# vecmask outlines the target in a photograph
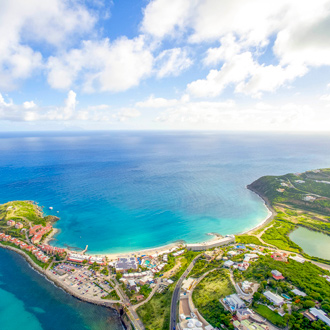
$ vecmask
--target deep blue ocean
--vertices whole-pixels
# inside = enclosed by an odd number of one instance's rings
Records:
[[[118,252],[158,246],[181,239],[190,242],[202,241],[209,238],[205,233],[216,232],[223,234],[238,233],[253,227],[266,218],[267,210],[259,197],[246,189],[246,185],[263,175],[276,175],[330,166],[330,135],[304,135],[255,133],[151,132],[83,132],[77,133],[62,132],[58,133],[0,133],[0,202],[27,199],[37,201],[47,213],[61,217],[56,226],[61,230],[53,244],[84,248],[87,243],[91,252]],[[29,297],[31,290],[38,290],[40,284],[31,271],[26,271],[23,262],[0,249],[0,299],[12,299],[14,305],[35,323],[30,329],[47,328],[42,320],[47,312],[56,316],[61,310],[48,311],[50,304],[46,292],[52,286],[48,283],[41,288],[37,299]],[[88,320],[80,318],[85,307],[78,306],[62,292],[52,298],[54,305],[69,306],[68,319],[77,317],[89,330]],[[0,305],[0,325],[5,317],[1,311],[4,307]],[[10,279],[11,269],[15,270],[14,280]],[[19,282],[19,290],[11,289]]]

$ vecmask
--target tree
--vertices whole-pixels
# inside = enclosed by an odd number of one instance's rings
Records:
[[[315,303],[314,302],[310,300],[307,300],[303,302],[303,306],[306,308],[311,308],[315,306]]]

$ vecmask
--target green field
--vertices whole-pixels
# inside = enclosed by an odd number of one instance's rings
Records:
[[[282,328],[285,327],[286,324],[284,318],[282,317],[277,313],[271,310],[266,306],[258,304],[254,308],[254,310],[263,317],[265,318],[273,324]]]
[[[193,292],[193,299],[195,306],[203,316],[211,325],[215,327],[220,327],[223,323],[231,329],[233,328],[229,321],[231,317],[230,313],[226,311],[218,300],[226,296],[235,292],[235,290],[230,280],[229,275],[229,271],[222,269],[220,270],[216,270],[208,274],[196,287]]]

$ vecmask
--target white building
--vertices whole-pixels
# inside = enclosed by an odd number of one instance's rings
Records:
[[[274,303],[274,305],[278,306],[282,306],[285,302],[283,298],[280,296],[271,292],[272,291],[266,291],[265,293],[264,291],[264,296],[270,301]]]
[[[229,306],[231,311],[233,312],[237,310],[238,309],[245,308],[246,306],[244,302],[241,298],[239,298],[237,294],[233,294],[229,296],[228,295],[225,299],[224,297],[224,302]]]
[[[304,263],[305,261],[305,259],[301,257],[297,256],[290,256],[289,258],[296,261],[300,263]]]
[[[233,235],[226,235],[225,237],[214,240],[207,241],[207,242],[192,244],[187,244],[186,247],[189,250],[196,251],[200,251],[209,249],[220,246],[221,246],[236,242],[235,241],[235,236]]]
[[[310,313],[325,323],[329,326],[330,326],[330,320],[326,315],[326,313],[322,310],[315,308],[310,308]]]
[[[307,294],[297,289],[295,289],[291,291],[297,296],[300,296],[305,297],[306,295]]]
[[[229,268],[234,265],[234,262],[230,260],[228,260],[224,262],[224,267]]]

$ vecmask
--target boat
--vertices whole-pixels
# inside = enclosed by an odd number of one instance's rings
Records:
[[[53,207],[49,207],[50,210],[53,210]]]

